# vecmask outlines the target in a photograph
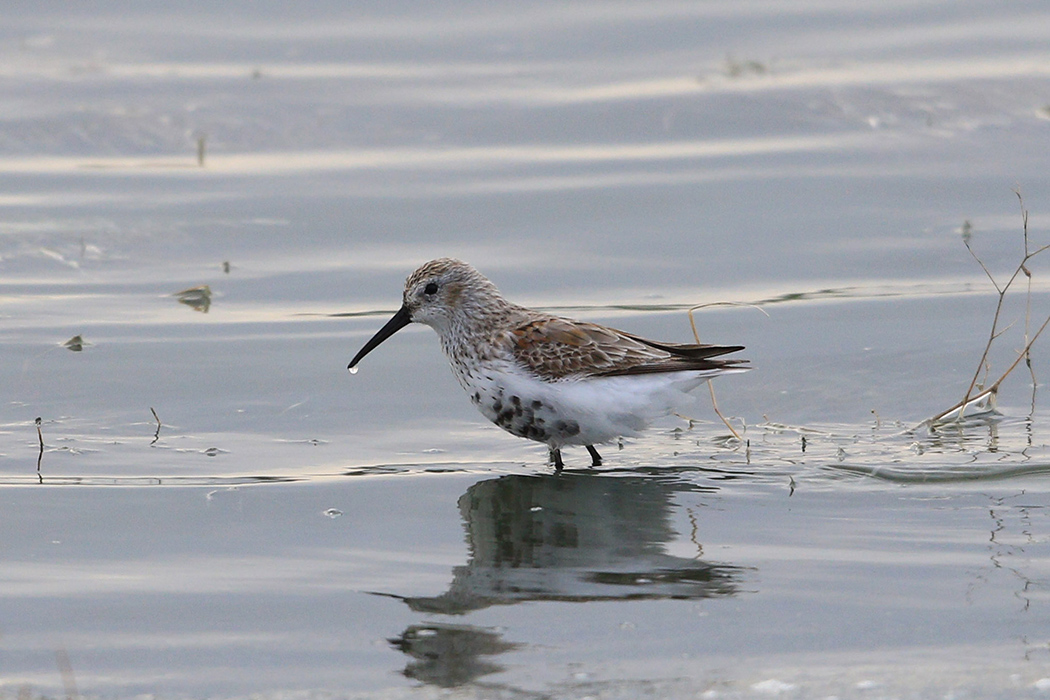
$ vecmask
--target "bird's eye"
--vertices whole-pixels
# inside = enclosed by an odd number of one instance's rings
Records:
[[[423,292],[427,295],[434,295],[438,290],[438,285],[434,282],[429,282],[425,287]]]

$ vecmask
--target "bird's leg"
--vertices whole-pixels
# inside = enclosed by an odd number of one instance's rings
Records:
[[[559,448],[549,448],[549,460],[555,467],[555,472],[560,473],[564,466],[560,450]]]
[[[592,459],[592,467],[597,467],[602,465],[602,458],[596,449],[593,445],[587,445],[586,447]]]

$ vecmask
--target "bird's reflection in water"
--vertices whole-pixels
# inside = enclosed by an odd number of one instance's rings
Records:
[[[470,551],[469,562],[454,569],[449,591],[433,597],[399,597],[414,611],[457,615],[492,606],[531,601],[598,601],[652,599],[698,599],[736,595],[745,569],[731,565],[668,555],[664,546],[677,536],[670,525],[674,494],[704,489],[680,479],[566,472],[555,476],[506,476],[476,483],[458,500]],[[500,668],[478,660],[478,656],[497,654],[514,647],[488,630],[466,626],[412,626],[391,643],[415,659],[406,669],[406,675],[438,685],[463,682]]]
[[[407,677],[441,687],[453,687],[462,685],[484,675],[502,671],[503,667],[480,658],[497,655],[514,648],[518,645],[503,641],[498,634],[492,631],[463,625],[411,625],[399,637],[388,640],[393,646],[412,658],[402,673]]]

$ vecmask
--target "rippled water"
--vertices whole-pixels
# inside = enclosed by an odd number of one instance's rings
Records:
[[[226,4],[38,5],[5,13],[0,37],[0,543],[0,697],[672,697],[1042,697],[1050,686],[1050,638],[1045,623],[1050,575],[1046,340],[1001,384],[995,411],[940,426],[925,421],[963,398],[988,340],[998,296],[962,236],[1001,285],[1024,256],[1023,206],[1032,250],[1050,241],[1050,12],[1039,3],[710,3],[459,5]],[[700,391],[694,411],[604,451],[605,466],[590,470],[583,450],[566,450],[566,472],[553,476],[544,450],[485,423],[455,383],[429,329],[405,329],[348,375],[347,361],[398,306],[403,278],[422,261],[445,254],[471,260],[514,301],[668,340],[689,341],[692,306],[697,328],[703,341],[746,345],[755,371],[717,380],[717,402],[742,439],[734,439]],[[985,382],[998,377],[1050,312],[1047,262],[1036,256],[1006,296]]]

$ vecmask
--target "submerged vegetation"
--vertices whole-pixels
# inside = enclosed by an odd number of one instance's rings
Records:
[[[803,454],[851,473],[885,476],[884,464],[896,462],[907,479],[948,478],[985,478],[991,475],[977,460],[978,453],[1000,454],[1010,449],[1000,440],[999,422],[1017,422],[997,411],[996,400],[1004,381],[1024,363],[1031,377],[1033,413],[1038,382],[1032,360],[1032,349],[1050,323],[1050,316],[1033,315],[1033,260],[1050,249],[1050,244],[1034,245],[1029,234],[1029,216],[1020,191],[1015,191],[1021,209],[1022,245],[1018,260],[1008,277],[996,276],[974,248],[975,230],[968,220],[960,227],[962,241],[995,290],[997,298],[987,338],[974,371],[960,400],[911,427],[894,420],[887,421],[872,409],[875,424],[870,434],[858,435],[843,426],[794,426],[775,422],[764,416],[748,436],[748,424],[741,418],[735,418],[736,427],[721,413],[712,386],[710,390],[713,409],[731,433],[714,441],[732,451],[741,450],[748,465],[754,458],[780,460],[791,443]],[[966,453],[974,461],[960,473],[960,465],[946,465],[942,458],[932,470],[913,462],[928,452],[942,454],[946,451]],[[686,310],[695,340],[701,343],[694,312],[711,306],[748,306],[763,311],[760,303],[718,302],[694,306]],[[994,372],[993,355],[1004,356],[1002,346],[1008,338],[1020,335],[1019,349],[1008,353],[1001,372]],[[784,435],[796,435],[795,441],[784,443]],[[1033,417],[1030,413],[1023,422],[1030,426]],[[1018,313],[1013,319],[1007,303]],[[1032,443],[1030,434],[1024,441],[1029,448]],[[1023,311],[1017,309],[1023,295]],[[693,425],[695,419],[684,417]],[[984,439],[977,434],[987,432]]]

